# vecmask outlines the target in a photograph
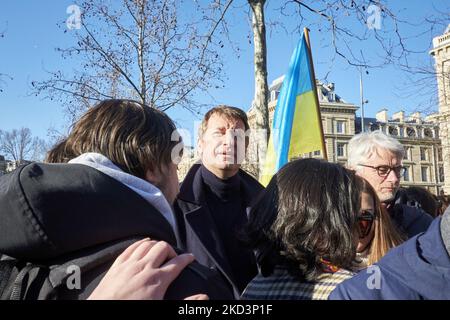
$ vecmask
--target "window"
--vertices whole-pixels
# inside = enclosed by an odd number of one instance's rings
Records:
[[[321,119],[322,123],[322,127],[324,134],[327,133],[326,119],[323,118]]]
[[[408,137],[415,137],[416,135],[416,133],[414,129],[410,127],[409,127],[407,128],[406,129],[406,133]]]
[[[320,156],[320,151],[314,151],[313,155],[314,153],[314,156]]]
[[[336,124],[336,132],[339,133],[343,133],[344,135],[345,131],[345,122],[343,121],[337,121]]]
[[[404,160],[409,160],[410,147],[404,147],[405,152],[404,156]]]
[[[389,127],[389,131],[388,129],[390,135],[394,136],[398,136],[398,129],[395,127]]]
[[[334,92],[328,92],[327,97],[329,102],[335,102],[336,99],[335,94]]]
[[[437,150],[438,161],[443,161],[442,150],[442,149],[440,146]]]
[[[439,182],[443,182],[445,181],[444,170],[443,166],[439,166],[438,170],[439,172]]]
[[[345,143],[337,143],[337,156],[340,157],[344,157],[345,155]]]
[[[427,138],[433,138],[433,134],[431,129],[427,128],[425,129],[424,130],[424,136]]]
[[[420,147],[420,156],[422,161],[427,161],[428,159],[428,149],[423,147]]]
[[[407,166],[405,166],[405,172],[403,178],[403,179],[405,182],[410,181],[409,171],[409,167]]]
[[[421,172],[422,180],[423,182],[427,182],[428,180],[428,167],[421,167]]]

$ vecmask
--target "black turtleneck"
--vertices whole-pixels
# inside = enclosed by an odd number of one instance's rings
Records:
[[[252,279],[256,272],[255,262],[251,250],[244,250],[237,237],[237,232],[247,220],[246,207],[241,196],[241,183],[239,173],[230,178],[225,180],[220,179],[202,165],[200,169],[205,188],[205,200],[212,217],[215,223],[224,247],[225,253],[240,291],[242,292],[248,282]]]

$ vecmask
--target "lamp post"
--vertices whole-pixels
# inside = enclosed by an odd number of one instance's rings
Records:
[[[361,66],[359,69],[360,73],[360,89],[361,107],[361,132],[365,132],[364,119],[364,104],[365,104],[369,102],[368,100],[364,100],[363,89],[362,70]]]

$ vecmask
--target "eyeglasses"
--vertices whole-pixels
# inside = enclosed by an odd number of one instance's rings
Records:
[[[375,215],[371,211],[363,210],[362,210],[359,215],[357,219],[358,220],[358,224],[359,238],[363,238],[367,237],[370,232],[372,228],[373,222],[375,219]]]
[[[398,178],[404,176],[406,169],[406,168],[402,166],[390,167],[392,166],[383,165],[374,167],[374,166],[367,165],[361,164],[357,164],[364,167],[368,167],[376,170],[379,176],[382,177],[387,177],[390,173],[391,171],[395,171],[394,172]]]

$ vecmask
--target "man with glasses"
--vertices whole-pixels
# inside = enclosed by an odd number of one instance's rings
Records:
[[[400,230],[409,238],[421,232],[425,232],[432,221],[432,217],[419,208],[410,206],[405,203],[404,198],[399,191],[400,180],[406,169],[402,166],[402,162],[404,155],[404,148],[400,142],[394,138],[388,136],[378,130],[376,131],[363,133],[356,135],[350,140],[348,148],[349,152],[348,163],[348,167],[356,171],[358,175],[366,179],[372,186],[375,190],[382,204],[384,209],[388,210],[389,214]]]

